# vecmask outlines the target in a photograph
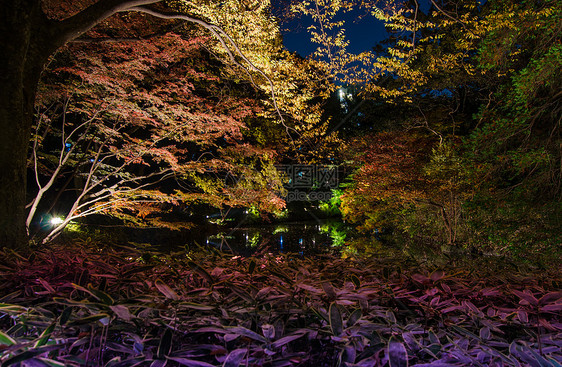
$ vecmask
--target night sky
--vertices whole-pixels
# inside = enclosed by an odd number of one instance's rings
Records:
[[[346,36],[350,41],[349,52],[358,53],[371,50],[376,44],[386,38],[387,34],[382,23],[373,17],[369,17],[355,18],[351,13],[347,22]],[[284,44],[288,50],[295,51],[304,57],[309,55],[315,50],[316,45],[311,42],[306,28],[312,24],[312,19],[304,19],[302,20],[295,20],[281,23],[282,29]]]
[[[382,22],[360,10],[345,14],[345,19],[347,24],[346,35],[348,40],[350,41],[349,50],[356,54],[366,51],[370,51],[375,45],[388,37],[387,33]],[[307,27],[313,23],[311,18],[288,20],[283,15],[283,11],[288,9],[291,0],[272,0],[273,12],[281,21],[281,28],[285,47],[290,51],[294,51],[304,57],[308,56],[315,50],[316,46],[310,40],[310,36],[307,31]],[[427,13],[430,6],[430,1],[426,0],[419,1],[421,11]]]

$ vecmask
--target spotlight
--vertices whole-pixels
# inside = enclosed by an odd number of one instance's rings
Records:
[[[55,226],[62,224],[64,220],[60,217],[53,217],[50,219],[50,223]]]

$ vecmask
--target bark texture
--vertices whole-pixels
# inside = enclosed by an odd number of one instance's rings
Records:
[[[10,0],[0,10],[0,43],[3,49],[0,55],[0,211],[0,245],[13,248],[25,246],[26,241],[25,218],[26,186],[26,165],[27,151],[33,117],[33,109],[36,87],[44,61],[36,56],[42,51],[38,49],[37,31],[44,25],[39,0]]]

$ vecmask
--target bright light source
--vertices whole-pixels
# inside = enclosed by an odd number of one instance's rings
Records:
[[[59,225],[62,224],[64,220],[62,219],[64,218],[58,217],[52,217],[50,221],[51,224],[57,226],[55,225]]]
[[[343,88],[342,88],[338,90],[339,98],[340,101],[344,101],[345,97],[345,92]]]

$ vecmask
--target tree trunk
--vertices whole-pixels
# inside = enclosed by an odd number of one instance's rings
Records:
[[[25,221],[27,152],[34,112],[34,102],[37,85],[43,65],[49,55],[41,55],[42,47],[35,36],[43,21],[39,0],[11,0],[12,4],[2,7],[0,14],[0,43],[2,47],[0,54],[0,211],[0,247],[21,248],[27,244]]]
[[[13,80],[4,81],[5,77],[0,83],[0,177],[0,247],[4,246],[13,248],[25,245],[26,239],[25,223],[26,177],[26,160],[30,120],[26,98],[21,91],[12,86],[19,83],[17,75],[13,75],[8,72]]]

